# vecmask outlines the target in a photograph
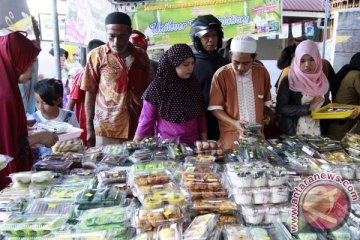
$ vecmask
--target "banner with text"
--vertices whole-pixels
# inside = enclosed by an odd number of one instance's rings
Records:
[[[107,15],[111,12],[111,3],[107,1],[89,0],[67,0],[68,6],[68,12],[65,27],[65,41],[68,42],[86,46],[89,41],[93,39],[99,39],[104,41],[106,39],[105,26],[105,19]]]
[[[273,34],[278,34],[281,30],[281,25],[282,21],[281,14],[281,0],[185,0],[170,0],[172,1],[148,2],[134,8],[131,14],[134,28],[144,32],[150,39],[151,45],[161,46],[162,45],[171,45],[177,43],[187,43],[192,42],[189,34],[191,23],[198,15],[202,15],[211,14],[217,17],[222,23],[225,38],[230,38],[240,34],[246,34],[256,36],[265,36]]]

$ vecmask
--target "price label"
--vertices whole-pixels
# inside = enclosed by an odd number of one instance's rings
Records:
[[[52,208],[52,209],[56,208],[56,204],[48,204],[48,208]]]
[[[111,213],[114,212],[110,209],[106,209],[105,208],[104,213]]]
[[[117,173],[112,174],[113,177],[118,177],[120,175]]]
[[[90,197],[94,195],[91,193],[86,193],[85,196]]]
[[[168,210],[163,213],[165,216],[168,216],[172,214],[172,212]]]

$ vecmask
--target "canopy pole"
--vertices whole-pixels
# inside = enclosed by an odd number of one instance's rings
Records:
[[[323,38],[322,54],[322,58],[325,58],[326,43],[327,37],[328,23],[328,19],[330,15],[330,11],[329,0],[325,0],[325,17],[324,21]]]
[[[57,0],[52,0],[52,8],[53,26],[53,45],[55,61],[56,71],[56,78],[60,80],[61,80],[61,74],[60,55],[59,50],[60,46],[59,41],[59,34],[58,23],[57,4]]]

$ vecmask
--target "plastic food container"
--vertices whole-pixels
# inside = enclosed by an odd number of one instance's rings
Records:
[[[251,224],[257,225],[263,223],[265,216],[265,212],[268,210],[267,207],[263,206],[243,206],[241,207],[242,211],[242,215],[246,223]]]
[[[58,199],[75,199],[79,193],[83,190],[83,186],[53,186],[53,187],[49,189],[47,193],[45,194],[47,198]]]
[[[266,210],[265,217],[264,223],[269,224],[277,222],[280,220],[280,210],[276,207],[269,207],[268,211],[267,212]]]
[[[159,191],[149,195],[139,198],[140,202],[142,199],[142,204],[147,208],[157,208],[164,205],[168,204],[175,205],[180,205],[184,203],[185,201],[185,197],[183,193],[172,190],[170,191]]]
[[[233,192],[233,196],[236,203],[236,204],[243,205],[248,205],[252,203],[252,197],[253,195],[251,189],[247,188],[243,188],[241,189],[234,189]]]
[[[197,214],[217,213],[226,214],[233,214],[236,212],[237,208],[236,203],[228,199],[203,199],[201,200],[194,200],[193,203],[193,207]]]
[[[31,201],[25,211],[28,214],[59,214],[70,215],[74,209],[74,205],[73,205],[72,201],[60,201],[52,199],[47,199],[41,198],[43,199],[35,199]]]
[[[83,212],[79,219],[81,221],[77,225],[77,229],[83,231],[88,230],[90,231],[95,228],[97,229],[101,229],[100,225],[104,227],[103,230],[114,228],[122,226],[129,226],[131,221],[131,217],[133,216],[133,210],[129,207],[113,206],[115,207],[109,207],[87,210]]]
[[[255,188],[253,189],[252,190],[253,196],[253,200],[254,204],[265,204],[269,202],[270,198],[270,194],[269,189],[265,188]]]
[[[61,215],[47,215],[29,214],[24,215],[14,215],[9,218],[6,222],[0,225],[0,231],[5,235],[11,237],[41,237],[48,234],[53,231],[57,231],[64,228],[68,217]]]
[[[167,224],[176,223],[181,221],[183,217],[181,210],[178,206],[170,205],[168,205],[162,208],[153,209],[149,209],[142,207],[138,209],[135,215],[135,224],[136,228],[140,230],[140,231],[147,232],[155,230],[158,227],[162,225]]]
[[[270,203],[276,204],[279,203],[287,202],[289,199],[289,191],[288,187],[284,186],[280,186],[278,187],[274,187],[270,188],[269,193],[270,191]]]
[[[208,238],[215,227],[216,225],[217,220],[217,216],[214,214],[207,214],[199,216],[198,216],[194,218],[194,219],[189,226],[185,231],[183,234],[183,240],[204,240],[208,239]]]
[[[158,227],[156,234],[156,239],[159,240],[181,240],[182,230],[182,226],[178,224],[168,224],[170,225],[165,225]]]
[[[247,232],[247,231],[246,227],[235,225],[225,225],[223,228],[223,232],[224,240],[250,240],[250,238]]]
[[[83,131],[83,129],[70,126],[71,127],[67,127],[66,132],[62,134],[58,134],[59,141],[64,141],[73,139],[78,138],[79,138],[81,134]]]
[[[359,112],[360,108],[360,107],[355,105],[349,105],[333,103],[331,103],[317,110],[312,112],[311,115],[313,119],[343,119],[351,116],[353,112],[357,109]]]
[[[170,182],[171,180],[171,173],[167,171],[164,170],[160,171],[156,171],[155,169],[155,171],[140,173],[134,174],[133,177],[133,181],[132,183],[140,186],[153,185],[165,184]]]
[[[0,170],[4,169],[7,165],[7,164],[13,160],[13,158],[9,156],[1,154],[0,155]]]

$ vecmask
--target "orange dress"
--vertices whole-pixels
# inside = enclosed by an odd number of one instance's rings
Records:
[[[236,74],[231,64],[227,64],[214,73],[210,92],[209,107],[214,106],[221,106],[228,115],[232,118],[238,120],[240,119],[237,92]],[[262,124],[265,102],[271,100],[270,85],[270,77],[266,68],[258,64],[253,64],[252,69],[252,76],[254,95],[256,123]],[[233,147],[233,142],[240,138],[240,132],[233,127],[219,120],[220,136],[220,140],[223,144],[225,149],[229,149]]]

